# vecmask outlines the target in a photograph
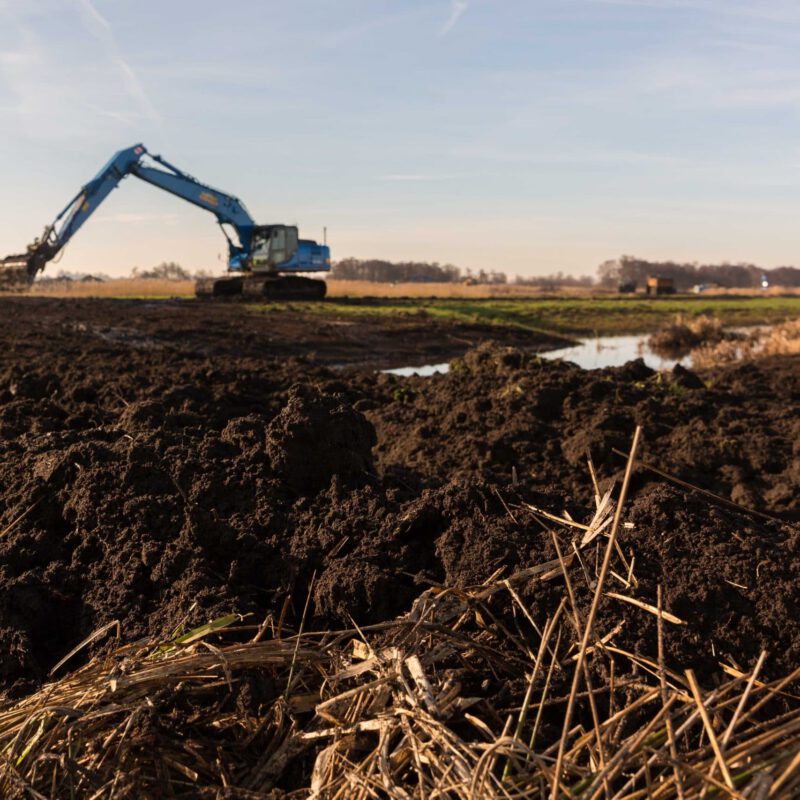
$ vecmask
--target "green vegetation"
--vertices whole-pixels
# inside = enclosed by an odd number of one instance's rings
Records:
[[[248,306],[253,311],[297,310],[340,317],[355,316],[390,317],[420,315],[456,323],[480,323],[510,326],[532,331],[580,336],[643,333],[654,330],[680,314],[689,318],[703,315],[716,316],[726,327],[774,323],[800,316],[800,296],[736,297],[718,297],[627,298],[502,299],[465,299],[461,298],[362,300],[337,299],[318,303],[297,303]]]

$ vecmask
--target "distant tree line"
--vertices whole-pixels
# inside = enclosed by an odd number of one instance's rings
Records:
[[[334,263],[329,278],[336,280],[353,280],[396,283],[413,282],[439,282],[450,283],[471,280],[480,283],[507,283],[507,274],[498,271],[482,269],[474,272],[468,268],[464,270],[454,265],[435,262],[393,262],[376,259],[363,260],[354,258],[347,258]]]
[[[643,288],[649,275],[673,279],[677,291],[686,291],[699,284],[716,285],[725,288],[758,288],[764,275],[772,286],[800,287],[800,267],[784,266],[769,269],[746,263],[707,264],[651,261],[633,256],[627,255],[603,262],[597,269],[597,278],[587,275],[571,275],[560,272],[541,276],[515,276],[513,284],[554,290],[560,287],[589,287],[596,285],[606,288],[616,288],[621,284],[632,282]],[[494,270],[472,270],[435,262],[393,262],[376,259],[347,258],[333,264],[329,278],[336,280],[356,280],[389,283],[419,282],[505,284],[510,282],[506,273]],[[148,269],[133,267],[131,278],[184,281],[211,276],[207,270],[191,271],[174,262],[164,262]],[[109,275],[62,271],[54,275],[45,275],[40,278],[41,282],[91,280],[109,280]]]
[[[747,263],[702,264],[698,262],[686,263],[670,261],[655,261],[626,255],[616,259],[605,261],[598,267],[596,279],[589,275],[571,275],[560,272],[541,276],[515,276],[513,284],[554,290],[560,287],[593,287],[616,288],[621,284],[632,282],[643,288],[649,275],[673,279],[677,291],[687,291],[697,284],[716,285],[725,288],[758,288],[764,275],[773,286],[800,287],[800,267],[784,266],[770,269]],[[336,280],[354,280],[389,283],[422,282],[505,284],[510,281],[505,272],[483,269],[475,271],[437,262],[393,262],[377,259],[346,258],[333,264],[329,278]]]
[[[202,269],[192,272],[175,262],[164,262],[149,269],[133,268],[130,274],[130,279],[153,279],[183,281],[209,277],[213,273]],[[104,273],[69,272],[61,269],[57,274],[44,274],[37,280],[42,283],[90,281],[105,281],[112,280],[112,277]]]
[[[648,276],[658,276],[672,278],[678,291],[686,291],[699,284],[716,284],[725,288],[755,288],[760,285],[762,276],[766,276],[771,285],[791,287],[800,286],[800,268],[785,266],[769,269],[746,263],[733,264],[726,262],[719,264],[679,263],[670,261],[662,262],[650,261],[632,256],[622,256],[621,258],[607,261],[598,267],[598,282],[600,286],[615,287],[624,282],[636,282],[640,287],[644,285]]]
[[[37,283],[42,284],[72,282],[101,282],[111,279],[106,273],[86,273],[75,271],[67,271],[63,269],[54,274],[44,273],[37,277]]]

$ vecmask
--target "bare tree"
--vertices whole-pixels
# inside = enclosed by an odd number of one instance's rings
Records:
[[[136,266],[132,272],[132,277],[146,279],[179,280],[191,280],[193,276],[189,271],[180,265],[174,262],[164,262],[148,270],[141,270]]]

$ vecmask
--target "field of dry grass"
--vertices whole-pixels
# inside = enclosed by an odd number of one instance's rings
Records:
[[[540,287],[511,284],[505,285],[468,285],[457,283],[380,283],[365,281],[327,280],[327,295],[332,298],[368,298],[515,299],[555,297],[576,298],[606,298],[619,296],[616,291],[595,287]],[[189,297],[194,295],[194,282],[151,279],[135,279],[125,278],[99,282],[61,282],[35,284],[30,293],[39,296],[64,297]],[[787,289],[774,287],[766,291],[744,289],[714,290],[704,293],[702,297],[747,296],[765,296],[800,295],[800,289]]]
[[[425,298],[457,298],[472,299],[487,298],[504,299],[556,297],[645,297],[642,292],[632,295],[621,295],[615,290],[595,286],[589,287],[554,286],[541,287],[512,284],[480,285],[469,286],[457,283],[399,283],[395,284],[364,281],[328,280],[328,297]],[[800,295],[800,288],[773,287],[765,291],[753,289],[715,289],[704,292],[700,297],[751,296],[768,296]]]
[[[194,282],[138,278],[140,279],[120,279],[98,282],[93,281],[36,283],[28,293],[35,296],[58,297],[121,297],[141,298],[146,297],[187,297],[194,296]]]
[[[511,284],[479,285],[467,285],[459,283],[380,283],[367,281],[328,280],[328,296],[332,297],[425,298],[463,298],[468,299],[491,298],[518,298],[560,295],[574,297],[585,297],[600,294],[610,294],[595,287],[589,288],[578,287],[546,288]]]
[[[466,299],[543,297],[557,295],[574,297],[607,294],[596,289],[566,288],[557,290],[515,285],[469,285],[449,283],[406,283],[394,284],[363,281],[343,281],[329,280],[327,292],[329,297],[340,298],[348,297],[357,298],[367,297],[384,298],[462,298]],[[114,279],[101,282],[60,282],[35,285],[30,294],[42,296],[65,297],[136,297],[193,296],[195,284],[191,281],[181,281],[146,279]]]

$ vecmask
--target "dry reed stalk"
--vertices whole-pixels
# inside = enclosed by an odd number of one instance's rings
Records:
[[[663,708],[667,706],[669,696],[666,679],[665,669],[663,618],[662,614],[663,608],[663,590],[660,583],[657,589],[657,607],[658,611],[657,624],[657,640],[659,675],[659,681]],[[667,711],[665,715],[665,720],[670,756],[673,763],[673,773],[677,789],[679,800],[683,800],[684,795],[680,771],[677,765],[678,761],[677,748],[671,714]]]
[[[692,364],[696,368],[711,368],[740,361],[749,361],[774,356],[800,354],[800,321],[793,320],[783,323],[757,329],[733,341],[722,341],[715,344],[707,344],[697,347],[691,351]]]
[[[596,615],[606,577],[609,571],[611,555],[616,537],[626,497],[641,432],[641,428],[637,426],[628,460],[619,501],[616,511],[593,599],[581,641],[578,661],[575,668],[574,676],[561,737],[559,744],[551,796],[551,800],[557,800],[559,792],[565,745],[574,709],[575,694],[577,693],[587,647]]]
[[[662,610],[652,605],[640,600],[613,592],[605,592],[606,596],[628,603],[644,610],[656,616],[661,620],[667,621],[677,625],[686,625],[687,622],[668,612]]]
[[[640,461],[640,467],[649,471],[668,481],[705,497],[714,502],[744,513],[772,521],[783,522],[780,518],[742,505],[683,480],[662,470],[647,462]],[[613,453],[622,457],[628,457],[625,453],[615,448],[611,448]]]
[[[583,678],[586,685],[587,692],[595,735],[600,769],[604,769],[606,764],[605,750],[602,736],[600,732],[600,724],[598,712],[594,696],[594,691],[587,663],[584,658],[583,663]],[[551,531],[551,537],[558,557],[569,599],[576,636],[581,635],[583,621],[575,599],[571,581],[562,555],[557,536]],[[608,795],[608,785],[604,780],[604,789]]]
[[[700,712],[701,717],[716,757],[719,768],[723,775],[726,785],[731,791],[732,796],[736,794],[734,785],[726,762],[724,757],[699,688],[692,670],[687,670],[686,674],[692,694]]]
[[[763,649],[749,679],[745,690],[740,699],[736,709],[726,730],[722,740],[722,746],[726,748],[734,731],[755,684],[758,675],[767,657],[767,652]]]

